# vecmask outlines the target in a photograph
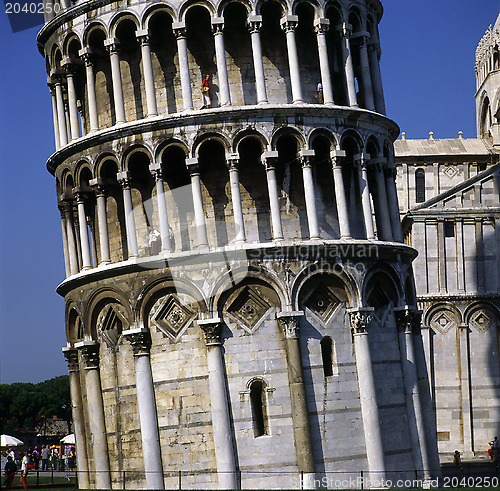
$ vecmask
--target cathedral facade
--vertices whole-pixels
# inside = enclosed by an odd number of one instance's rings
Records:
[[[393,144],[400,130],[385,114],[378,30],[383,8],[378,0],[304,1],[175,1],[87,2],[60,0],[38,35],[38,46],[47,63],[48,83],[52,97],[56,151],[46,163],[55,180],[61,217],[67,278],[57,288],[65,300],[67,346],[63,349],[69,365],[80,488],[314,488],[353,478],[358,486],[382,486],[387,479],[431,479],[439,467],[435,429],[412,265],[417,252],[403,242],[395,182],[396,170]]]
[[[464,139],[460,133],[457,139],[434,139],[432,132],[427,140],[408,140],[404,136],[394,143],[398,170],[397,185],[406,243],[418,250],[419,254],[414,263],[418,303],[423,312],[422,331],[437,423],[437,436],[440,455],[447,460],[457,449],[467,458],[486,456],[489,442],[500,433],[500,365],[499,358],[500,292],[500,119],[500,15],[494,26],[489,26],[476,51],[476,90],[477,139]]]

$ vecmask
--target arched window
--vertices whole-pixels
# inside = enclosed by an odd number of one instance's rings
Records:
[[[269,434],[269,429],[266,402],[266,395],[264,389],[264,382],[260,380],[255,380],[250,387],[250,399],[251,403],[254,433],[255,437],[263,436]]]
[[[326,336],[321,339],[321,348],[323,364],[324,376],[327,377],[333,375],[333,340],[328,336]]]
[[[425,173],[424,169],[416,169],[415,176],[416,199],[416,203],[420,203],[425,202]]]

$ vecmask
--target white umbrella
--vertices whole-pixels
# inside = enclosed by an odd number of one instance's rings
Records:
[[[69,444],[75,444],[75,436],[74,434],[70,434],[59,440],[62,442],[60,443]]]
[[[0,446],[2,447],[23,445],[24,443],[20,440],[12,436],[8,435],[2,434],[0,438]]]

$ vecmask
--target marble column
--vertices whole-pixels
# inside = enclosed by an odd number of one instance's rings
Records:
[[[142,448],[147,489],[164,489],[164,483],[159,431],[154,388],[150,359],[151,337],[149,331],[144,328],[123,331],[123,336],[131,343],[134,353],[135,374],[138,409],[141,430]]]
[[[89,238],[85,206],[86,193],[79,187],[73,189],[73,192],[76,198],[78,214],[78,219],[80,234],[80,244],[82,255],[82,269],[87,270],[92,268],[92,264]]]
[[[158,112],[157,108],[156,95],[152,62],[151,58],[150,35],[148,30],[140,30],[136,32],[136,36],[140,43],[141,47],[141,55],[143,66],[144,79],[147,105],[147,116],[152,117],[157,116]]]
[[[302,360],[300,355],[299,336],[299,328],[300,318],[305,314],[301,311],[278,312],[277,318],[284,335],[291,404],[291,412],[298,471],[303,475],[304,482],[302,484],[302,489],[314,489],[315,474],[314,457],[309,420],[309,412],[307,404],[307,397],[303,374]]]
[[[331,153],[331,157],[335,190],[335,194],[339,226],[341,238],[351,238],[349,216],[342,171],[341,159],[346,157],[345,151],[339,150],[333,150]]]
[[[54,128],[55,146],[56,151],[59,150],[60,146],[59,125],[58,121],[57,102],[56,94],[55,89],[55,84],[48,84],[51,96],[52,102],[52,108]]]
[[[119,50],[119,40],[115,38],[109,38],[111,39],[106,39],[104,43],[109,53],[111,69],[111,75],[113,88],[113,92],[115,115],[115,124],[121,124],[126,122],[121,74]]]
[[[78,117],[77,99],[74,81],[74,78],[77,67],[70,62],[69,58],[65,58],[63,65],[66,71],[69,117],[70,129],[70,139],[72,140],[80,138],[80,125]]]
[[[79,55],[83,58],[85,63],[88,106],[90,125],[90,132],[99,130],[96,93],[95,88],[95,78],[92,60],[92,53],[91,49],[87,47],[79,51]]]
[[[399,206],[396,185],[396,167],[395,163],[389,163],[387,167],[384,170],[387,197],[390,216],[391,227],[393,240],[397,242],[403,243],[403,236],[402,227],[399,210]]]
[[[369,471],[369,477],[370,481],[382,482],[385,477],[385,465],[379,413],[376,396],[376,391],[368,337],[368,329],[372,319],[373,308],[368,307],[349,310],[353,336],[360,401]]]
[[[385,102],[382,81],[379,62],[380,54],[380,46],[373,42],[368,45],[368,49],[370,69],[373,90],[375,107],[376,111],[384,115],[386,114]]]
[[[183,105],[184,111],[193,110],[193,105],[189,65],[186,32],[186,27],[184,22],[172,23],[172,28],[177,40],[179,64],[179,68],[183,100]]]
[[[68,141],[67,127],[66,123],[65,108],[63,96],[62,84],[61,77],[55,82],[56,102],[57,112],[58,118],[59,136],[59,140],[61,147],[67,145]]]
[[[58,206],[60,213],[62,231],[63,247],[65,267],[65,271],[66,277],[69,277],[71,273],[71,269],[70,265],[68,245],[67,232],[66,218],[65,211],[65,205],[63,201],[58,201]]]
[[[111,489],[110,467],[108,455],[108,449],[102,393],[99,369],[99,343],[91,341],[83,341],[74,346],[81,350],[85,373],[85,383],[87,396],[88,421],[90,429],[90,440],[89,445],[93,453],[93,461],[95,476],[95,488],[100,489]]]
[[[170,234],[170,229],[167,210],[164,187],[163,172],[160,163],[151,164],[149,168],[155,179],[158,209],[158,213],[160,226],[161,242],[161,247],[162,251],[171,252],[172,248]]]
[[[281,19],[280,23],[282,28],[286,34],[286,40],[290,75],[292,94],[293,103],[302,103],[303,101],[300,76],[300,70],[297,52],[295,34],[295,30],[298,24],[298,16],[294,15],[287,15]]]
[[[233,209],[233,213],[235,225],[235,243],[242,243],[246,242],[246,237],[240,190],[238,167],[239,161],[239,154],[230,154],[226,157],[226,161],[229,171],[229,175],[231,191],[231,198]]]
[[[78,356],[78,351],[76,348],[66,347],[62,349],[68,365],[73,424],[75,437],[78,483],[80,489],[90,489],[89,471],[87,449],[87,440],[83,407],[83,403],[80,380],[80,370]]]
[[[97,213],[99,234],[100,256],[100,261],[99,265],[106,265],[111,263],[110,254],[109,239],[107,219],[106,199],[104,181],[100,178],[90,180],[89,184],[95,189],[97,202]]]
[[[370,69],[368,56],[367,49],[367,40],[369,36],[365,35],[360,38],[361,43],[359,47],[360,68],[361,74],[361,80],[363,91],[363,96],[365,108],[369,110],[375,110],[375,105],[374,101]]]
[[[321,80],[323,91],[324,104],[330,105],[334,105],[333,91],[328,53],[326,39],[326,32],[328,31],[330,23],[329,19],[319,18],[314,21],[314,26],[317,38],[319,61],[320,66]]]
[[[131,190],[131,184],[130,173],[125,171],[117,174],[117,178],[122,187],[123,191],[125,222],[129,258],[139,256],[137,238]]]
[[[404,308],[394,309],[397,323],[399,347],[401,361],[403,373],[403,378],[410,436],[415,469],[419,471],[423,472],[423,478],[428,481],[431,477],[431,465],[429,460],[428,447],[426,440],[425,426],[420,395],[419,391],[416,359],[413,340],[413,328],[414,322],[413,317],[414,313],[409,307]]]
[[[304,192],[310,239],[320,239],[319,227],[318,222],[316,206],[316,200],[313,175],[312,170],[312,160],[314,157],[314,150],[300,150],[300,159],[302,167],[303,177]]]
[[[198,320],[197,325],[204,331],[207,350],[207,361],[212,419],[212,423],[218,478],[218,489],[239,489],[238,483],[233,434],[229,410],[227,382],[225,376],[224,362],[221,341],[222,321],[218,318],[203,320]]]
[[[369,190],[367,172],[366,164],[369,156],[365,154],[358,154],[354,156],[354,161],[356,166],[360,191],[363,214],[366,236],[367,239],[375,239],[375,235],[372,210]]]
[[[280,208],[274,163],[278,156],[278,152],[274,151],[267,151],[262,154],[261,161],[265,167],[266,173],[270,207],[271,217],[272,235],[274,241],[280,241],[284,240],[281,221]]]
[[[379,158],[369,160],[369,164],[373,166],[376,181],[377,191],[377,204],[378,202],[376,221],[378,229],[377,231],[379,240],[389,241],[393,241],[391,222],[388,204],[384,174],[385,163],[385,159]]]
[[[201,180],[198,161],[197,157],[196,158],[186,159],[186,165],[189,171],[191,179],[191,185],[196,227],[197,231],[198,245],[199,248],[204,248],[208,247],[208,238],[206,226],[206,222],[201,185]]]
[[[341,38],[341,46],[347,92],[347,101],[349,106],[357,107],[358,105],[356,94],[354,70],[353,67],[350,43],[351,25],[344,23],[342,27]]]
[[[428,364],[430,365],[430,351],[429,326],[421,326],[421,311],[416,310],[412,316],[413,326],[413,339],[416,362],[419,390],[424,418],[425,430],[430,469],[434,478],[440,476],[440,465],[437,440],[437,434],[434,407],[432,399],[429,378],[430,368]]]
[[[73,216],[73,198],[63,194],[62,199],[64,203],[64,208],[66,228],[66,233],[68,244],[68,254],[69,258],[70,270],[71,275],[79,273],[79,265],[77,247],[75,235]]]
[[[219,17],[211,19],[212,28],[214,39],[216,59],[217,71],[219,85],[220,105],[223,106],[231,105],[230,90],[227,70],[223,31],[224,25],[224,19]]]
[[[471,394],[471,385],[470,372],[471,364],[470,359],[469,332],[469,328],[468,324],[459,324],[458,329],[459,340],[458,351],[460,386],[460,403],[462,424],[463,440],[463,447],[462,452],[464,458],[470,459],[474,457],[474,430]]]
[[[250,15],[248,18],[248,26],[250,33],[251,39],[252,53],[255,77],[257,100],[258,105],[268,103],[267,90],[266,92],[265,74],[263,60],[260,34],[260,30],[262,23],[262,16],[258,15]]]

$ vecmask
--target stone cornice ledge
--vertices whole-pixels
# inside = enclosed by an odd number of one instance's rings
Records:
[[[267,119],[271,121],[275,116],[281,117],[285,116],[290,117],[314,118],[319,117],[338,118],[343,126],[349,120],[349,127],[355,126],[359,123],[376,124],[387,130],[394,140],[399,133],[399,128],[396,123],[383,115],[372,111],[344,106],[331,106],[315,104],[268,104],[261,105],[226,107],[200,111],[196,110],[168,115],[163,115],[113,126],[87,135],[69,143],[50,156],[47,162],[47,168],[54,176],[57,166],[67,158],[90,147],[97,146],[115,139],[164,129],[177,128],[186,126],[220,124],[223,116],[223,122],[239,122],[251,119],[259,120]]]
[[[67,278],[55,288],[58,294],[64,296],[72,290],[89,283],[128,274],[152,269],[165,270],[171,267],[182,267],[182,263],[186,260],[187,266],[192,266],[197,262],[206,264],[219,256],[234,253],[234,257],[224,258],[226,262],[245,260],[248,264],[253,260],[270,260],[275,259],[281,261],[285,258],[307,260],[311,262],[317,261],[318,249],[335,250],[339,255],[340,259],[356,258],[360,263],[365,259],[374,259],[370,256],[357,256],[357,251],[372,247],[377,248],[376,259],[389,260],[394,257],[398,257],[411,261],[417,256],[417,251],[411,247],[401,243],[351,239],[347,240],[333,240],[311,241],[304,240],[280,242],[279,245],[274,243],[254,244],[246,244],[237,247],[232,245],[211,249],[188,251],[176,253],[169,253],[152,257],[148,256],[123,261],[82,271]],[[322,256],[335,262],[335,256],[330,254]],[[311,250],[309,256],[303,254],[308,248]]]

